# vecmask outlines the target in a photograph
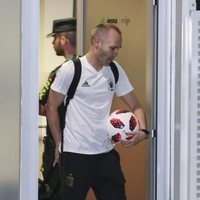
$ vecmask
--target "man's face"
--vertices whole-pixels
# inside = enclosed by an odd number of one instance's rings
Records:
[[[62,42],[61,43],[62,37],[61,39],[62,36],[61,35],[57,33],[57,34],[54,35],[54,39],[52,43],[55,51],[56,53],[56,55],[60,56],[64,56],[64,52]]]
[[[99,42],[97,50],[97,55],[100,60],[101,58],[101,63],[104,65],[109,65],[114,59],[118,54],[119,48],[121,48],[122,43],[122,39],[120,34],[114,30],[111,29],[107,35],[101,40],[99,40]]]

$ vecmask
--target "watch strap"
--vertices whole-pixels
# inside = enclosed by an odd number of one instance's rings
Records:
[[[147,139],[150,133],[150,131],[146,129],[139,129],[139,131],[141,131],[145,133],[146,137]]]

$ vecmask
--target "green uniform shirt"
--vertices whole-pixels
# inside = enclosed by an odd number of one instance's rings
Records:
[[[61,63],[61,65],[55,68],[50,74],[47,81],[46,82],[44,86],[39,93],[39,103],[43,105],[44,107],[47,102],[48,97],[51,85],[53,82],[56,76],[56,73],[58,69],[63,65]],[[63,113],[62,112],[64,108],[64,106],[62,103],[60,107],[59,106],[59,111],[60,121],[64,119],[61,119],[61,116],[63,116]],[[75,55],[72,55],[68,56],[65,62],[69,60],[72,60],[76,58],[76,56]],[[50,129],[48,125],[48,121],[47,123],[47,126],[46,131],[47,135],[52,135]]]

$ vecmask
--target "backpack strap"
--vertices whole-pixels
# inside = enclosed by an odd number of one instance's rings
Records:
[[[115,79],[115,84],[117,84],[119,77],[119,72],[117,67],[115,63],[113,62],[111,62],[110,65],[112,71]]]
[[[67,96],[64,108],[64,119],[65,119],[65,115],[66,113],[67,107],[71,99],[73,98],[77,88],[78,84],[80,80],[82,70],[81,63],[79,58],[72,60],[74,63],[74,75],[71,83],[68,90],[67,95]],[[62,129],[61,144],[61,154],[63,151],[63,131]],[[62,154],[61,156],[61,165],[62,163]],[[63,125],[63,130],[64,128],[64,123]],[[64,121],[65,124],[65,120]]]
[[[69,88],[67,93],[67,97],[65,105],[65,107],[66,109],[68,105],[70,100],[73,98],[77,87],[80,79],[82,69],[80,59],[78,58],[74,60],[73,59],[74,65],[74,76]]]

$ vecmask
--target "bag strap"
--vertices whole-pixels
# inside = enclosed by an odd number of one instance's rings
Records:
[[[76,89],[80,80],[82,70],[81,63],[79,58],[72,60],[74,63],[74,75],[71,83],[68,90],[67,95],[66,101],[64,107],[64,116],[65,116],[67,108],[68,105],[70,100],[73,98],[76,91]],[[62,129],[61,144],[61,155],[63,151],[63,131]],[[62,155],[61,157],[61,165],[62,163]],[[63,127],[64,129],[64,126]]]
[[[80,80],[81,73],[82,69],[80,59],[78,58],[74,60],[73,59],[75,70],[74,68],[75,73],[74,71],[74,76],[69,88],[67,94],[67,98],[65,103],[65,107],[66,109],[68,105],[70,100],[73,98],[77,87]]]
[[[117,67],[115,63],[113,62],[111,62],[110,65],[112,71],[115,79],[115,84],[117,84],[119,77],[119,72]]]

